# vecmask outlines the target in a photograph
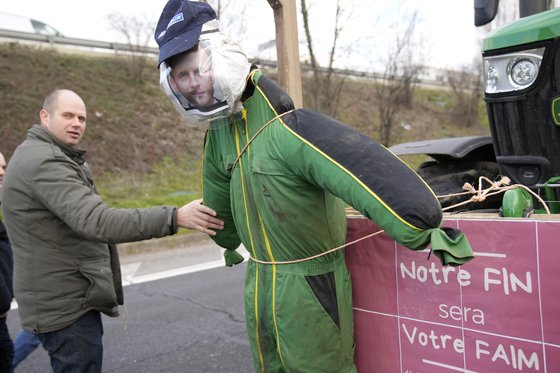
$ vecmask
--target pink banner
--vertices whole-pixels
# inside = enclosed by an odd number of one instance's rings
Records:
[[[475,259],[462,267],[442,267],[438,259],[427,250],[415,252],[398,245],[384,233],[354,244],[346,249],[346,261],[352,277],[355,323],[356,363],[360,372],[440,373],[459,372],[479,373],[524,372],[560,372],[560,300],[558,286],[560,279],[560,221],[485,219],[447,219],[445,225],[461,229],[467,236],[475,253]],[[380,229],[365,218],[349,217],[347,241],[353,241]]]

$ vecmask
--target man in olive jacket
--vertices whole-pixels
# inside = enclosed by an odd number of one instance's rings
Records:
[[[14,289],[23,328],[37,334],[43,346],[50,354],[53,371],[101,372],[102,360],[102,326],[100,312],[110,316],[118,316],[118,306],[123,304],[122,286],[118,258],[115,243],[140,240],[171,235],[177,232],[178,226],[197,229],[211,235],[215,234],[215,229],[222,229],[223,223],[215,217],[215,212],[198,201],[194,201],[180,208],[164,206],[141,209],[114,209],[106,206],[96,192],[92,177],[84,161],[84,152],[76,147],[84,133],[86,125],[86,110],[84,102],[76,93],[68,90],[57,90],[46,96],[40,115],[41,125],[34,125],[28,132],[27,139],[16,149],[6,173],[2,195],[3,209],[14,254]]]

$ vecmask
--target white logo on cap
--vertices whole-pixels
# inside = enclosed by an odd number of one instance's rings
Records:
[[[157,39],[159,39],[163,37],[165,35],[168,28],[177,23],[184,20],[184,18],[183,13],[178,13],[171,19],[165,30],[162,31],[157,37]]]
[[[183,13],[178,13],[171,19],[167,27],[167,29],[173,25],[174,24],[184,20]]]

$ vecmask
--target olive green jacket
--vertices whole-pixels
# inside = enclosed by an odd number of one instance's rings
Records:
[[[56,331],[71,324],[88,311],[97,310],[111,316],[118,316],[118,304],[123,304],[121,276],[115,243],[148,239],[176,233],[175,208],[166,206],[141,209],[116,209],[107,207],[96,192],[92,177],[83,160],[84,152],[60,143],[47,129],[35,124],[28,132],[27,138],[16,150],[7,169],[2,190],[2,206],[14,256],[14,289],[23,328],[38,333]]]

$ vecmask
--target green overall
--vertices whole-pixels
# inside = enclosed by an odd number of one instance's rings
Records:
[[[420,249],[436,241],[446,242],[433,252],[446,263],[459,264],[473,257],[472,252],[461,233],[456,231],[452,240],[439,228],[442,218],[441,209],[434,195],[416,174],[385,148],[329,117],[306,110],[293,110],[292,100],[272,82],[258,71],[252,71],[243,99],[243,112],[225,120],[212,123],[206,138],[204,157],[204,203],[217,211],[226,227],[212,238],[225,249],[226,265],[236,264],[243,259],[234,251],[242,242],[252,257],[260,261],[277,263],[308,258],[345,244],[346,231],[345,202],[373,220],[399,242],[412,249]],[[247,328],[256,372],[356,372],[354,361],[352,302],[351,280],[344,261],[343,249],[314,259],[288,264],[269,264],[249,261],[245,285],[245,304]],[[399,175],[394,178],[380,174],[385,166]],[[410,186],[418,189],[411,199]]]

